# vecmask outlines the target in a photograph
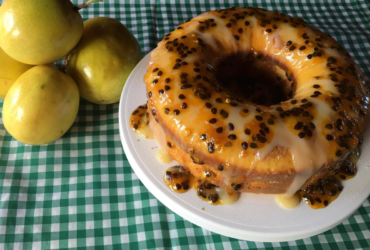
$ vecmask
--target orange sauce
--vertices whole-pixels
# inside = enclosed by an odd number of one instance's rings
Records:
[[[352,178],[356,175],[357,171],[356,164],[359,158],[359,151],[357,147],[343,162],[335,167],[330,168],[327,174],[316,182],[297,192],[294,196],[290,198],[283,195],[276,195],[275,198],[278,204],[284,208],[291,209],[299,204],[296,198],[299,197],[308,204],[311,208],[315,209],[324,208],[337,198],[343,189],[341,182]],[[197,194],[199,198],[214,205],[229,205],[234,203],[240,198],[240,192],[229,192],[224,189],[217,186],[210,176],[205,175],[199,179],[195,178],[191,173],[181,166],[176,166],[168,168],[165,172],[164,179],[167,186],[172,190],[178,193],[184,193],[193,188]],[[130,120],[130,126],[133,131],[146,139],[150,139],[154,138],[149,126],[149,114],[147,111],[147,104],[140,106],[131,113]],[[163,163],[169,163],[173,158],[167,153],[161,150],[158,152],[157,159]],[[196,160],[196,156],[192,155],[193,160]]]
[[[165,171],[164,180],[167,186],[172,190],[178,193],[184,193],[193,188],[197,194],[199,198],[213,205],[229,205],[235,203],[239,199],[240,193],[238,192],[229,193],[224,189],[217,186],[207,179],[208,177],[197,179],[188,171],[187,171],[181,166],[175,166],[169,168]]]
[[[152,139],[154,138],[152,132],[148,126],[149,122],[149,114],[147,111],[147,104],[144,104],[135,109],[132,113],[130,117],[129,123],[132,130],[137,134],[144,138],[148,139]]]
[[[188,191],[193,185],[194,187],[194,176],[189,172],[180,166],[175,166],[167,169],[166,169],[164,177],[165,184],[172,190],[178,193],[184,193]]]
[[[311,208],[315,209],[324,208],[326,207],[339,196],[343,189],[341,181],[347,180],[352,178],[356,175],[357,171],[356,164],[358,160],[359,156],[359,150],[356,148],[349,156],[349,157],[336,167],[328,170],[330,171],[322,178],[317,181],[317,182],[306,187],[305,189],[298,191],[303,201],[305,201]]]
[[[195,190],[199,198],[210,203],[211,204],[216,205],[220,205],[222,204],[221,200],[220,200],[217,192],[216,191],[216,185],[213,184],[205,180],[205,181],[201,179],[198,179],[196,183],[193,187]]]

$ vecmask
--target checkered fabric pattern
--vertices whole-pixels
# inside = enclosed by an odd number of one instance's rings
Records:
[[[68,133],[54,143],[44,146],[28,146],[14,140],[6,131],[0,119],[0,249],[103,249],[107,250],[114,249],[370,249],[370,198],[348,219],[338,226],[320,235],[296,241],[275,243],[266,243],[242,241],[212,233],[188,222],[165,207],[144,187],[129,165],[121,145],[118,126],[118,104],[103,106],[94,105],[82,100],[77,119]],[[105,0],[105,3],[95,3],[81,13],[84,19],[100,16],[107,16],[117,19],[126,25],[139,41],[144,54],[152,50],[165,34],[173,30],[178,24],[209,10],[235,6],[256,6],[304,18],[309,23],[331,35],[348,50],[368,78],[370,78],[370,3],[366,0],[303,0],[277,1],[247,0],[202,1],[148,0],[132,1]],[[74,4],[81,4],[83,0],[77,0]],[[0,100],[0,113],[4,103]]]

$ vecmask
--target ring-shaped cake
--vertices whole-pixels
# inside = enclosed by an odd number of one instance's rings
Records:
[[[301,19],[258,8],[233,8],[223,10],[211,11],[196,17],[178,26],[176,30],[166,35],[152,54],[145,79],[150,117],[150,126],[156,138],[180,164],[197,177],[209,175],[215,184],[243,192],[279,194],[284,193],[291,195],[340,163],[360,144],[368,114],[369,92],[361,72],[349,54],[332,37],[309,25]]]

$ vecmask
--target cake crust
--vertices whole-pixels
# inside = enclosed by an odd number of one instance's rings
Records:
[[[145,79],[148,99],[148,110],[165,135],[176,147],[169,149],[170,154],[196,176],[200,176],[206,170],[215,174],[220,184],[236,188],[243,192],[292,194],[330,167],[346,158],[358,145],[368,117],[369,92],[362,74],[350,56],[333,38],[310,26],[301,19],[257,8],[233,8],[208,12],[178,26],[176,30],[166,35],[152,54]],[[239,95],[238,91],[243,92],[248,85],[247,81],[243,86],[226,81],[235,74],[241,77],[263,78],[269,74],[282,86],[281,95],[286,95],[288,99],[276,103],[263,105],[252,99],[255,93]],[[248,70],[241,72],[245,65],[250,65]],[[217,170],[222,165],[223,171]]]

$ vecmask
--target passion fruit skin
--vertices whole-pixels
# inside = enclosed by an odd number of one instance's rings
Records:
[[[72,50],[80,40],[83,29],[83,20],[76,7],[68,0],[7,0],[0,6],[0,46],[9,56],[18,61],[26,64],[37,65],[46,64],[57,61],[62,58]]]
[[[7,93],[10,88],[19,76],[21,75],[28,70],[33,67],[33,66],[25,64],[22,63],[17,61],[10,57],[0,48],[0,99],[3,99]]]
[[[71,77],[48,65],[36,66],[20,76],[9,90],[4,100],[3,109],[3,122],[6,129],[15,139],[23,143],[33,145],[40,145],[47,144],[54,141],[63,136],[73,123],[77,115],[79,106],[79,92],[76,84]]]
[[[137,40],[123,24],[114,19],[103,17],[95,17],[84,22],[84,29],[82,37],[78,45],[67,57],[66,73],[70,75],[77,83],[81,97],[95,104],[110,104],[118,102],[127,79],[131,72],[142,57],[141,49]]]

